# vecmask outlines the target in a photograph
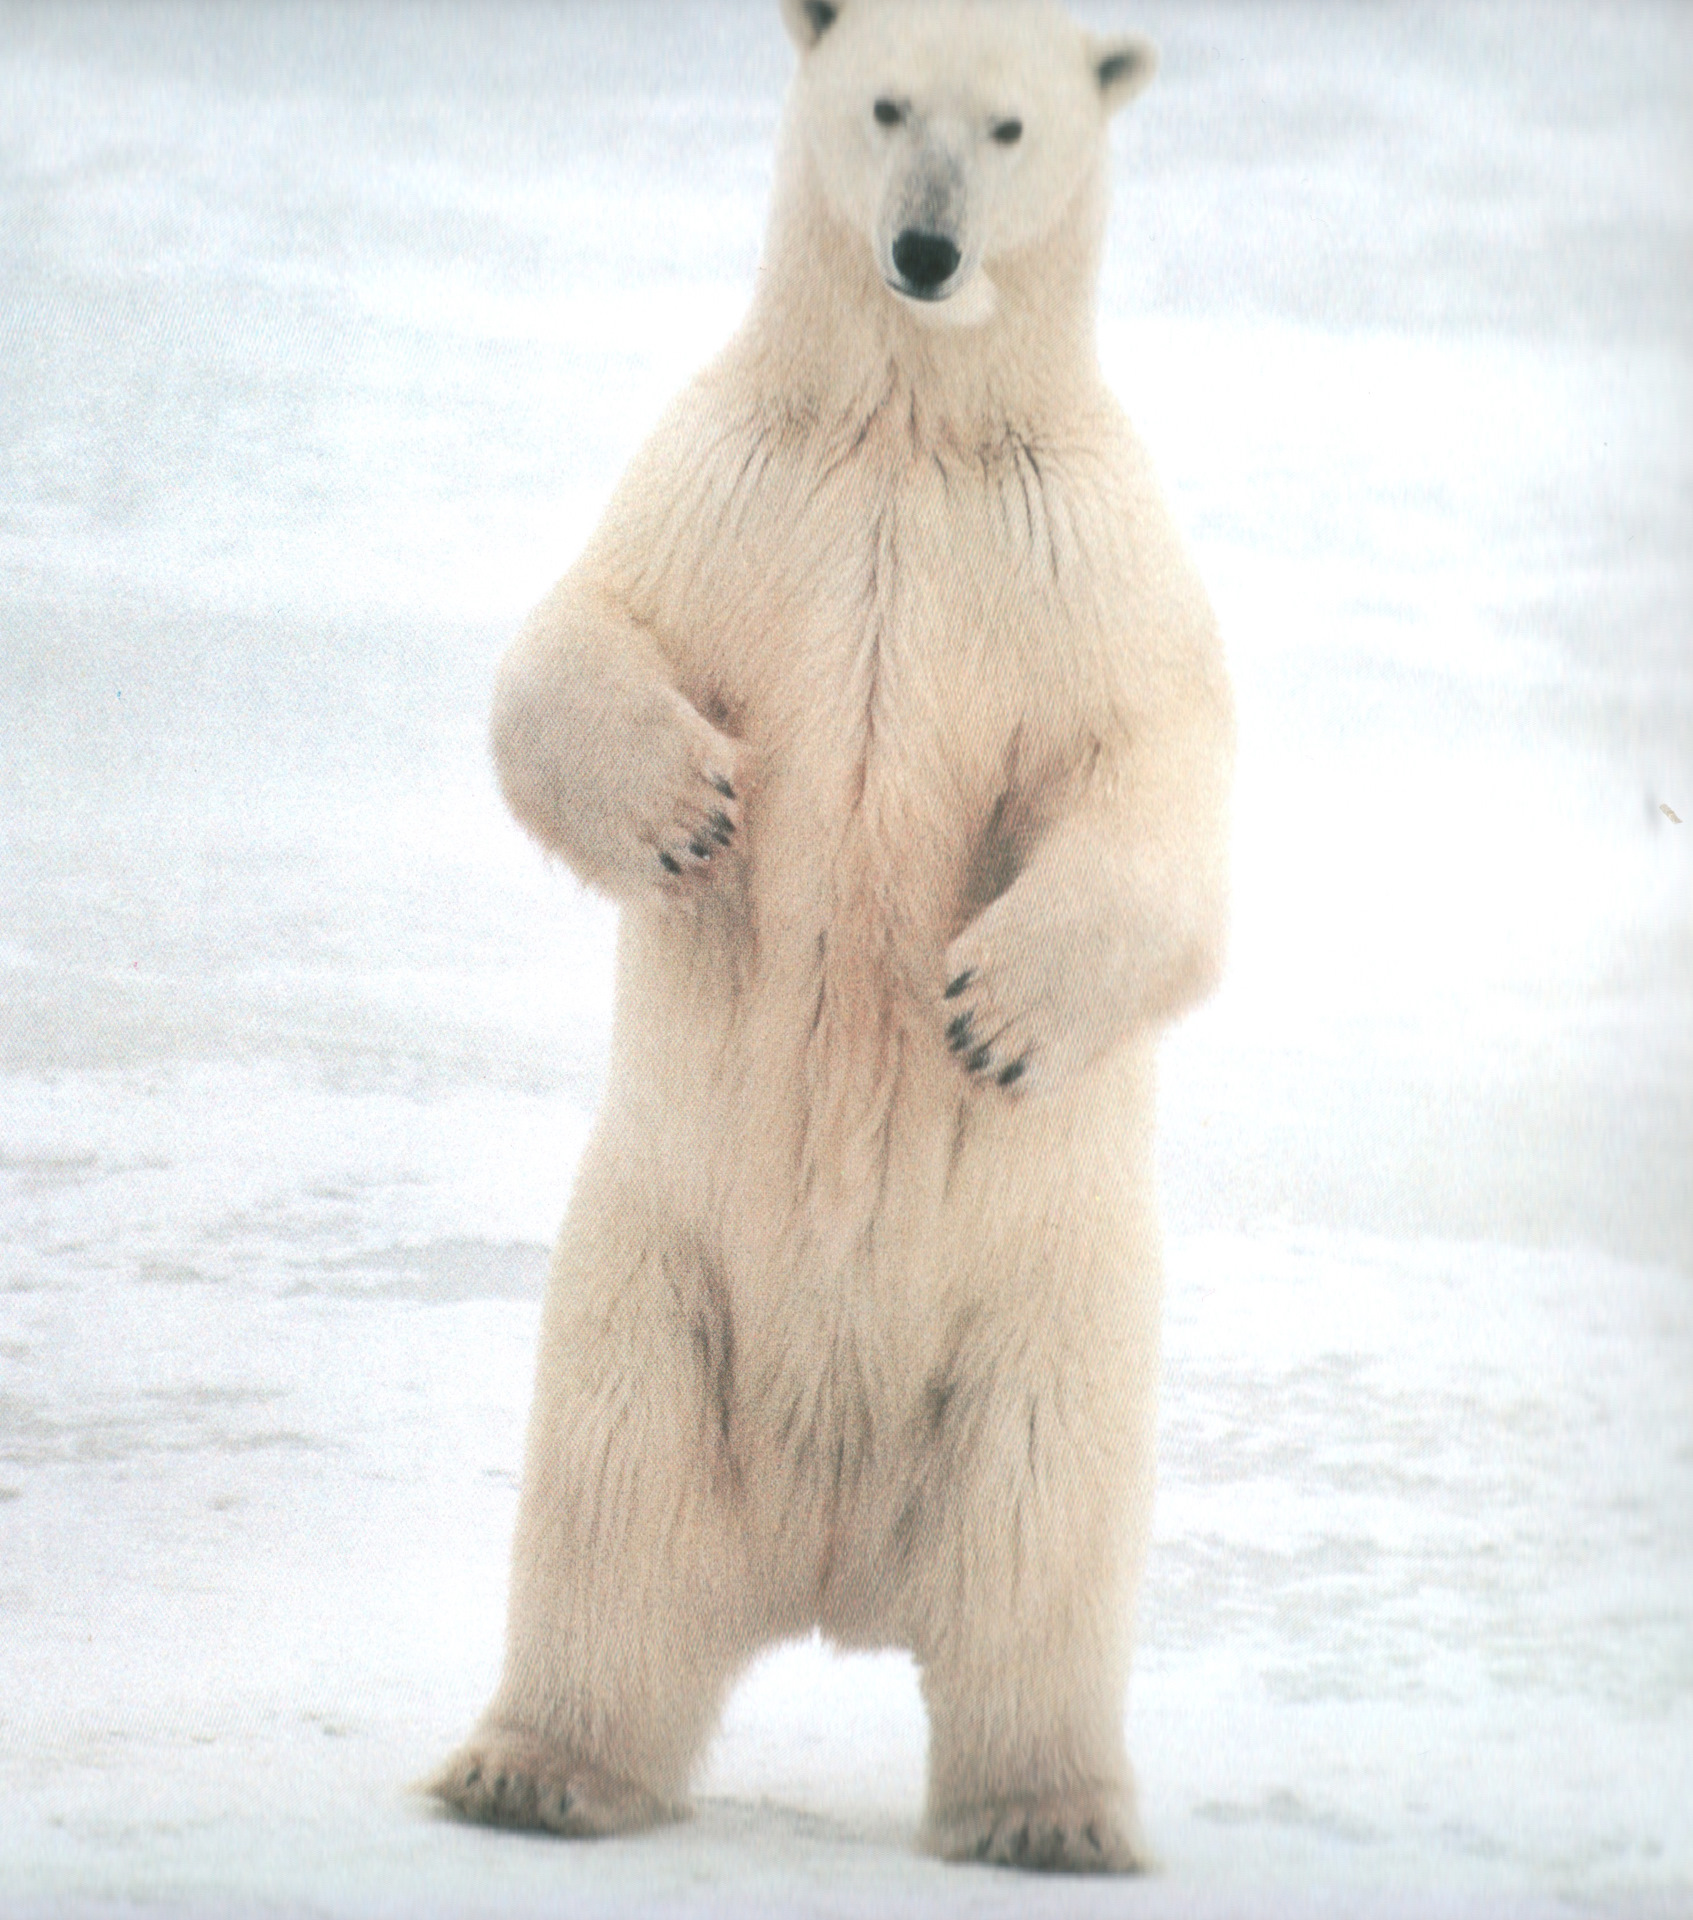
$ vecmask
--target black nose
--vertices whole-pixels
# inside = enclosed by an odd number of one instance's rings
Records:
[[[961,257],[958,247],[947,236],[908,228],[900,233],[893,244],[892,255],[895,268],[909,287],[921,294],[929,294],[944,284],[957,270]]]

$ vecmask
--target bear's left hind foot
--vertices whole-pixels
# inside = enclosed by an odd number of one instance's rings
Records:
[[[547,1831],[568,1837],[587,1838],[637,1831],[681,1818],[685,1809],[661,1800],[643,1787],[618,1778],[532,1736],[498,1729],[476,1735],[428,1784],[427,1791],[461,1817],[482,1824],[505,1828]]]
[[[924,1835],[925,1850],[951,1862],[971,1861],[1045,1872],[1130,1874],[1148,1871],[1152,1863],[1132,1811],[1108,1794],[1080,1792],[1068,1795],[1000,1800],[959,1810],[929,1822]]]

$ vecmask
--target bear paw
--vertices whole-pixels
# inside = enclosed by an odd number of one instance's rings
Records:
[[[733,742],[713,728],[681,696],[674,696],[673,727],[662,729],[649,746],[644,782],[636,774],[631,783],[638,789],[630,804],[637,839],[646,846],[652,879],[667,892],[685,892],[710,875],[714,859],[731,848],[741,823],[741,808],[736,786],[738,756]]]
[[[1018,887],[993,902],[951,942],[944,955],[939,1008],[945,1041],[974,1083],[1017,1095],[1060,1088],[1098,1060],[1123,1031],[1121,940],[1109,916],[1053,900],[1035,905]]]
[[[972,1081],[1016,1095],[1059,1084],[1081,1063],[1063,1020],[1064,983],[1052,977],[1059,956],[1015,928],[1003,925],[986,927],[979,921],[952,943],[945,957],[945,982],[941,1005],[946,1043]]]
[[[1131,1811],[1101,1794],[1079,1793],[1075,1795],[994,1801],[931,1821],[924,1838],[927,1850],[948,1861],[985,1863],[1043,1872],[1128,1874],[1147,1871],[1151,1864]]]
[[[502,1828],[546,1831],[569,1837],[587,1838],[630,1832],[679,1819],[681,1812],[638,1785],[622,1780],[534,1737],[499,1729],[476,1736],[428,1783],[426,1791],[464,1819]]]

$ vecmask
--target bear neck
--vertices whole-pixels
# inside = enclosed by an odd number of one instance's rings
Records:
[[[974,326],[936,324],[884,286],[865,238],[833,212],[804,137],[790,126],[784,132],[768,238],[752,309],[736,347],[755,361],[757,390],[790,414],[838,426],[896,410],[925,447],[952,446],[972,451],[1058,431],[1093,405],[1099,384],[1094,324],[1096,286],[1108,197],[1108,171],[1103,159],[1083,182],[1057,226],[1032,247],[994,262],[988,272],[998,296],[992,315]]]

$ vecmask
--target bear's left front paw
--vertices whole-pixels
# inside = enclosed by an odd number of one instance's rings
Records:
[[[1080,1791],[1073,1794],[993,1801],[931,1820],[925,1832],[925,1847],[943,1859],[958,1862],[974,1861],[1035,1871],[1126,1874],[1147,1871],[1151,1865],[1130,1806],[1120,1804],[1117,1796]]]
[[[974,1082],[1018,1095],[1060,1084],[1086,1062],[1087,1050],[1059,938],[1053,931],[1029,928],[991,909],[955,939],[946,952],[941,1011],[947,1045]]]

